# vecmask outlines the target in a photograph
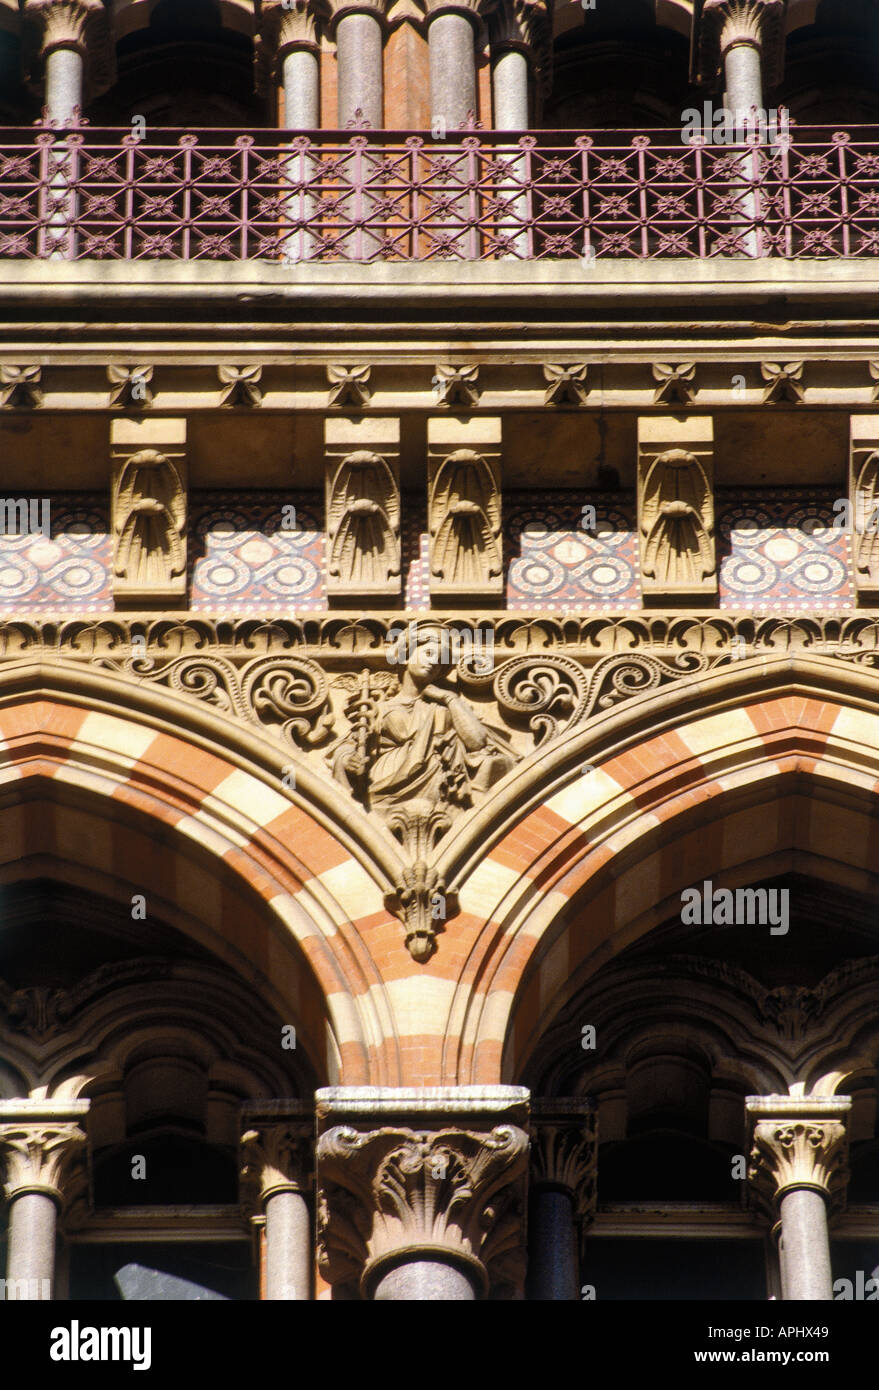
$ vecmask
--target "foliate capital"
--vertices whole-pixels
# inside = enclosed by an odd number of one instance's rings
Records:
[[[25,65],[32,82],[40,82],[45,61],[52,53],[62,49],[74,50],[85,60],[85,84],[89,95],[99,95],[115,82],[115,57],[109,12],[102,0],[27,0],[24,7]]]
[[[747,1109],[752,1128],[749,1179],[758,1201],[767,1209],[774,1210],[788,1192],[798,1189],[819,1190],[833,1207],[843,1200],[848,1177],[845,1118],[851,1106],[850,1099],[842,1097],[767,1097],[748,1099]]]
[[[262,1204],[279,1193],[307,1193],[313,1185],[314,1122],[306,1117],[303,1105],[277,1106],[271,1111],[247,1105],[242,1114],[243,1128],[241,1139],[241,1174],[243,1187]]]
[[[298,49],[318,50],[322,28],[329,14],[329,5],[323,0],[273,0],[262,0],[258,7],[255,64],[258,91],[265,90],[269,82],[278,80],[280,63],[287,54]]]
[[[729,49],[737,45],[745,44],[756,48],[761,54],[765,83],[772,87],[780,80],[784,63],[784,0],[705,0],[696,37],[697,80],[709,83],[715,79]]]
[[[387,1126],[364,1133],[349,1126],[337,1126],[320,1137],[318,1148],[321,1188],[319,1213],[320,1263],[332,1283],[358,1278],[362,1295],[369,1298],[387,1268],[402,1256],[451,1262],[464,1269],[484,1296],[494,1285],[511,1283],[508,1257],[516,1252],[521,1232],[528,1147],[528,1133],[515,1125],[499,1125],[484,1133],[448,1127],[434,1132]]]
[[[480,1294],[502,1298],[521,1294],[525,1269],[524,1239],[528,1149],[528,1092],[521,1087],[464,1087],[411,1088],[334,1087],[316,1092],[319,1141],[317,1146],[319,1261],[327,1279],[343,1294],[370,1298],[387,1270],[410,1258],[452,1264],[466,1273]]]
[[[597,1160],[598,1148],[597,1117],[587,1101],[574,1097],[531,1101],[531,1187],[548,1187],[564,1189],[570,1193],[578,1221],[587,1222],[594,1216],[597,1197]]]
[[[49,1195],[62,1206],[75,1189],[75,1169],[85,1156],[86,1134],[80,1123],[89,1108],[86,1102],[67,1102],[58,1106],[36,1106],[32,1103],[13,1102],[0,1104],[0,1159],[5,1175],[4,1190],[8,1201],[31,1192]]]

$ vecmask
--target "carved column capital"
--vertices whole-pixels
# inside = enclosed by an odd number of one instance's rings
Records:
[[[790,1191],[803,1188],[821,1192],[831,1207],[842,1205],[848,1178],[845,1119],[851,1106],[850,1099],[842,1097],[779,1097],[748,1097],[747,1110],[751,1131],[749,1179],[757,1201],[766,1210],[774,1213],[782,1198]]]
[[[62,49],[75,51],[84,59],[86,88],[90,96],[99,95],[115,82],[115,51],[112,37],[110,13],[102,0],[26,0],[24,7],[24,41],[23,50],[25,69],[32,83],[41,84],[43,67],[50,54]]]
[[[245,1106],[242,1112],[242,1131],[240,1143],[242,1187],[253,1204],[263,1206],[273,1196],[281,1192],[295,1192],[306,1196],[311,1190],[313,1179],[314,1126],[309,1107],[300,1102],[278,1102],[270,1106]]]
[[[81,1186],[76,1181],[76,1168],[85,1158],[86,1133],[82,1126],[89,1107],[88,1100],[61,1103],[16,1101],[0,1102],[0,1160],[4,1173],[4,1190],[8,1201],[32,1192],[50,1196],[61,1207]]]
[[[577,1221],[586,1224],[594,1217],[597,1198],[597,1159],[598,1149],[597,1116],[587,1101],[575,1097],[532,1100],[531,1108],[531,1186],[564,1189],[572,1196]]]
[[[280,0],[259,0],[256,22],[255,66],[257,89],[265,92],[271,82],[279,80],[281,64],[288,53],[301,49],[318,52],[322,31],[329,15],[329,4],[324,0],[291,0],[287,5]]]
[[[710,82],[715,80],[728,51],[734,46],[745,45],[756,48],[761,55],[766,85],[774,85],[780,80],[784,61],[784,0],[704,0],[696,34],[695,52],[697,63],[696,80]]]
[[[330,1282],[369,1298],[386,1272],[409,1259],[450,1264],[464,1271],[481,1295],[511,1296],[521,1285],[524,1274],[524,1237],[528,1147],[527,1092],[515,1087],[431,1089],[428,1095],[405,1091],[375,1091],[366,1115],[353,1088],[351,1106],[337,1100],[348,1088],[318,1093],[319,1123],[346,1116],[349,1122],[330,1125],[319,1137],[317,1152],[319,1184],[319,1262]]]
[[[328,0],[329,17],[328,22],[328,30],[332,38],[340,20],[351,14],[364,13],[372,16],[381,23],[384,28],[386,23],[388,7],[387,0]]]

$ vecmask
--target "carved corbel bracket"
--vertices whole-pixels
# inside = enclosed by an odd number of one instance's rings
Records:
[[[763,404],[802,404],[804,397],[804,389],[802,383],[804,366],[803,362],[794,362],[783,364],[773,362],[761,363],[761,373],[766,384],[763,396]]]
[[[153,392],[151,384],[154,376],[153,365],[123,366],[111,364],[107,366],[107,376],[110,387],[109,406],[113,408],[126,409],[144,409],[153,403]]]
[[[643,417],[638,420],[638,520],[644,600],[659,596],[685,599],[717,594],[717,576],[714,527],[713,472],[713,422],[709,417],[669,418]]]
[[[334,599],[366,599],[379,596],[394,597],[400,595],[402,567],[400,522],[399,459],[400,424],[397,418],[371,416],[364,419],[328,418],[325,423],[327,546],[327,594]]]
[[[186,598],[186,528],[187,516],[186,421],[182,419],[125,419],[111,422],[112,496],[112,525],[114,541],[113,590],[116,603],[152,607]]]
[[[501,520],[501,421],[499,417],[479,417],[464,421],[450,417],[428,418],[428,524],[430,540],[430,582],[432,598],[499,596],[503,590],[503,558]]]
[[[221,386],[221,406],[239,406],[255,408],[262,404],[262,391],[260,386],[263,370],[261,365],[235,366],[220,364],[217,368],[218,379]]]

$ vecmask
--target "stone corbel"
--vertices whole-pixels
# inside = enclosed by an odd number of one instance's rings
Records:
[[[328,417],[325,423],[327,543],[327,593],[332,598],[354,599],[391,598],[400,595],[402,566],[401,553],[399,469],[400,429],[399,419],[371,416],[363,418]]]
[[[640,417],[638,423],[638,518],[643,592],[645,601],[708,598],[717,594],[717,572],[714,521],[713,420],[708,417]]]
[[[38,408],[42,403],[42,366],[37,364],[21,366],[3,363],[0,367],[0,407],[32,409]]]
[[[701,83],[715,83],[729,50],[738,45],[748,45],[760,52],[765,86],[775,86],[781,80],[784,66],[784,22],[785,0],[703,0],[701,15],[697,14],[693,48],[695,80]]]
[[[100,0],[27,0],[24,6],[23,61],[26,78],[33,87],[41,91],[46,60],[52,53],[62,49],[74,50],[84,60],[84,91],[86,99],[101,95],[113,85],[116,79],[115,52],[110,9]]]
[[[501,596],[504,588],[501,519],[501,418],[480,416],[466,420],[451,416],[428,418],[428,522],[430,541],[430,595],[436,598]]]
[[[137,409],[146,407],[152,404],[153,398],[152,382],[154,374],[153,365],[125,366],[110,364],[107,367],[107,376],[110,388],[109,404],[111,408]]]
[[[326,1277],[342,1296],[379,1300],[509,1298],[521,1292],[525,1265],[524,1236],[528,1146],[527,1091],[517,1087],[448,1088],[426,1092],[371,1088],[332,1088],[318,1092],[319,1263]]]
[[[763,404],[802,404],[804,399],[804,389],[802,384],[804,368],[804,363],[800,361],[783,364],[772,362],[761,363],[761,373],[766,384],[764,389]]]
[[[860,416],[854,415],[850,421],[849,482],[848,498],[854,581],[858,602],[873,606],[879,599],[879,415]]]
[[[186,534],[187,512],[186,421],[182,419],[122,418],[111,421],[112,499],[112,526],[114,542],[113,593],[118,606],[156,607],[186,599]]]

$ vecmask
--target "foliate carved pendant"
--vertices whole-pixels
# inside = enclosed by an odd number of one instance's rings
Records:
[[[330,420],[326,422],[327,591],[331,596],[349,599],[399,595],[401,583],[400,499],[399,484],[399,425],[397,421],[364,420],[355,422]],[[351,443],[376,446],[350,449]]]
[[[669,432],[669,422],[639,421],[638,499],[639,533],[644,598],[654,595],[692,597],[717,593],[713,492],[713,448],[710,421],[682,421],[676,433],[684,436],[691,447],[661,448],[663,433]]]
[[[441,419],[428,420],[429,457],[428,462],[428,519],[430,542],[430,579],[432,596],[500,596],[503,586],[503,554],[501,529],[500,450],[500,419],[482,418],[466,422]]]
[[[115,461],[112,501],[114,545],[114,598],[151,605],[184,598],[186,590],[186,489],[185,466],[182,454],[173,456],[152,448],[140,450],[124,459]]]

